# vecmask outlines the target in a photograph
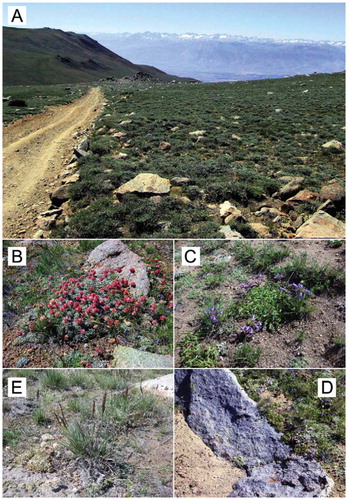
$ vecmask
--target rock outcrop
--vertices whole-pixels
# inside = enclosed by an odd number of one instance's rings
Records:
[[[282,497],[280,498],[288,497],[295,498],[302,497],[321,497],[328,496],[333,486],[333,481],[325,473],[318,463],[298,456],[292,456],[281,464],[268,464],[264,466],[254,468],[248,472],[248,477],[240,479],[234,486],[232,492],[228,497]]]
[[[181,370],[176,374],[177,400],[187,414],[187,421],[192,430],[219,456],[232,462],[236,459],[241,460],[248,466],[260,465],[284,459],[289,455],[290,451],[289,447],[281,443],[280,436],[261,415],[256,404],[245,392],[240,386],[234,374],[225,368],[217,370]]]
[[[101,274],[103,270],[118,269],[123,269],[117,274],[121,278],[126,279],[135,283],[136,287],[130,289],[135,297],[143,296],[147,296],[150,285],[146,267],[142,259],[128,248],[122,241],[116,240],[108,240],[96,247],[90,254],[86,263],[87,268],[96,270],[97,274]]]
[[[226,369],[210,370],[177,370],[175,375],[176,381],[176,401],[182,409],[187,422],[190,427],[215,454],[243,467],[248,475],[234,484],[230,497],[310,497],[328,496],[334,483],[325,473],[318,463],[293,454],[291,448],[282,442],[281,436],[267,421],[261,414],[256,403],[242,389],[233,373]]]

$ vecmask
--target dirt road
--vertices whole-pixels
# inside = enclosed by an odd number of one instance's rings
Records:
[[[21,119],[4,128],[3,151],[3,233],[5,238],[32,237],[38,228],[35,224],[38,215],[47,209],[49,202],[49,193],[61,184],[57,179],[57,175],[64,170],[64,165],[72,153],[72,148],[78,140],[74,134],[84,132],[91,124],[102,108],[103,94],[99,88],[93,88],[84,96],[68,105],[51,107],[45,113]]]

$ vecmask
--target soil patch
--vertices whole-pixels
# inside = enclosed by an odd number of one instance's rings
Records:
[[[181,497],[226,497],[232,490],[232,485],[241,478],[246,476],[245,471],[233,466],[230,462],[218,458],[189,427],[181,413],[177,413],[175,417],[175,488],[176,496]]]

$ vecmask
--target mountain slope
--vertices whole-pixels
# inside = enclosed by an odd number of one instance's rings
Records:
[[[304,40],[283,40],[261,39],[218,34],[214,35],[199,35],[189,33],[182,35],[163,33],[127,33],[115,34],[95,33],[94,37],[104,45],[125,57],[130,58],[134,61],[161,67],[165,71],[181,75],[187,75],[207,81],[232,80],[240,80],[271,77],[279,77],[317,72],[326,73],[341,71],[345,69],[345,42],[319,42]]]
[[[116,54],[88,36],[60,30],[47,28],[37,29],[21,29],[3,27],[3,79],[5,85],[18,84],[38,84],[77,83],[97,80],[101,78],[112,77],[120,78],[126,76],[132,76],[140,71],[144,71],[143,67],[134,64]],[[174,77],[154,68],[147,68],[146,72],[163,81],[170,81]]]

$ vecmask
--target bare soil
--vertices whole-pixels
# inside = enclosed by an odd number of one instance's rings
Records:
[[[344,366],[345,353],[344,348],[336,348],[335,339],[340,336],[344,336],[345,328],[345,298],[341,295],[331,295],[323,294],[309,299],[314,311],[305,318],[282,326],[275,334],[265,331],[258,332],[250,343],[251,347],[262,347],[262,354],[256,367],[269,368],[296,366],[296,360],[306,359],[306,367],[311,368],[340,367]],[[299,241],[284,241],[296,255],[300,255],[306,251],[308,263],[314,262],[334,268],[344,269],[345,263],[345,243],[339,248],[331,248],[325,240],[303,240]],[[180,361],[180,349],[177,344],[187,332],[192,332],[197,326],[197,315],[203,311],[198,299],[189,298],[191,289],[183,288],[176,292],[175,315],[176,366],[184,367]],[[229,271],[240,265],[229,250],[232,242],[227,243],[213,253],[214,262],[219,262],[223,259],[226,263],[226,280],[213,290],[214,294],[218,294],[226,304],[240,299],[240,282],[228,279]],[[225,332],[223,338],[209,340],[213,343],[226,342],[230,354],[238,345],[234,337]],[[204,261],[204,241],[198,241],[191,242],[177,242],[176,249],[182,246],[201,246],[201,265]],[[176,273],[196,273],[198,268],[182,266],[176,262]],[[221,357],[219,366],[230,367],[229,357]],[[280,242],[261,243],[252,240],[251,245],[259,245],[266,244],[279,245]],[[281,261],[282,265],[289,261],[289,257]]]
[[[234,466],[229,462],[216,456],[190,428],[187,424],[182,414],[178,413],[175,417],[175,493],[177,497],[227,497],[232,490],[232,485],[247,474],[244,471]]]
[[[15,238],[19,236],[32,237],[37,229],[34,223],[37,217],[43,210],[49,199],[49,194],[57,186],[57,176],[64,168],[64,163],[72,152],[75,137],[87,129],[102,109],[103,95],[100,88],[93,88],[84,96],[71,104],[49,107],[45,113],[23,118],[5,127],[3,137],[3,229],[4,237]]]

